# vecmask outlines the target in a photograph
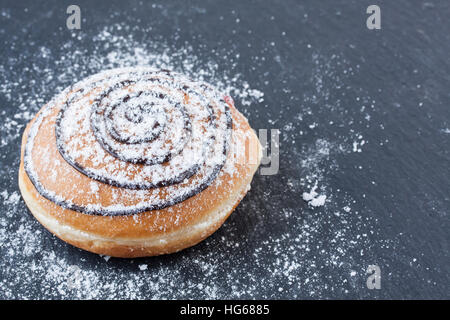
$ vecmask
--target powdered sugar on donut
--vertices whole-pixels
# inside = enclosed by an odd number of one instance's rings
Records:
[[[196,82],[172,71],[143,68],[125,68],[109,70],[90,77],[65,90],[51,101],[38,116],[31,129],[26,146],[24,160],[26,172],[41,195],[66,208],[92,214],[120,215],[164,208],[180,202],[200,192],[213,182],[225,164],[231,137],[232,121],[229,107],[222,94],[206,83]],[[97,203],[92,197],[86,202],[76,195],[83,191],[74,186],[72,191],[60,194],[47,185],[43,178],[59,171],[63,174],[83,175],[118,189],[121,197],[114,197],[112,202],[107,205]],[[55,126],[55,141],[49,141],[47,147],[33,150],[35,139],[41,127]],[[52,159],[53,142],[65,161],[49,161],[42,167],[42,159]],[[224,168],[227,173],[233,172],[233,168]],[[68,164],[76,169],[67,171]],[[61,164],[66,167],[66,172],[61,168]],[[40,173],[35,170],[36,164]]]

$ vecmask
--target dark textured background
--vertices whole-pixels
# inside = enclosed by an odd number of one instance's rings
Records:
[[[17,111],[20,96],[33,92],[37,95],[45,81],[36,69],[26,70],[26,66],[41,64],[36,54],[40,45],[51,49],[53,55],[69,54],[62,46],[70,35],[65,26],[65,10],[69,4],[78,3],[82,10],[82,38],[75,46],[89,52],[92,47],[91,38],[106,26],[120,23],[132,26],[133,38],[143,42],[163,40],[168,46],[177,47],[188,43],[200,62],[215,59],[221,68],[227,69],[227,58],[217,57],[221,51],[241,54],[232,72],[240,73],[250,86],[264,92],[264,101],[248,107],[239,106],[254,128],[279,128],[281,132],[280,173],[273,176],[256,175],[250,192],[227,223],[212,237],[195,247],[170,256],[132,260],[111,259],[107,263],[100,257],[69,246],[55,238],[34,221],[22,201],[12,205],[9,196],[19,189],[16,182],[20,140],[3,126],[0,162],[0,191],[7,190],[0,207],[3,218],[3,240],[16,233],[22,223],[28,223],[36,232],[41,250],[21,255],[20,238],[14,254],[5,243],[0,249],[0,298],[71,298],[76,297],[119,298],[449,298],[450,122],[450,3],[446,1],[163,1],[153,4],[146,1],[1,1],[0,32],[0,61],[4,82],[12,82],[14,77],[20,77],[22,86],[16,88],[12,96],[0,95],[1,122],[12,118]],[[306,181],[311,175],[301,158],[317,145],[317,138],[350,147],[350,151],[328,155],[314,163],[320,170],[319,186],[329,199],[324,207],[310,208],[302,199],[302,192],[310,190]],[[83,291],[97,288],[56,290],[64,281],[45,277],[46,267],[42,262],[37,271],[31,266],[47,259],[50,253],[56,263],[75,265],[99,283],[116,282],[116,289],[88,294]],[[372,31],[365,27],[367,5],[375,3],[381,6],[382,30]],[[382,272],[382,290],[367,290],[365,270],[370,263],[379,265]],[[360,152],[351,152],[352,143],[360,133],[367,142]],[[345,221],[337,215],[346,205],[352,208]],[[49,84],[68,85],[72,79],[55,79]],[[58,92],[46,90],[40,97],[45,101]],[[48,72],[56,75],[62,71],[47,62]],[[148,264],[148,269],[139,274],[137,264]],[[86,67],[83,73],[97,72]]]

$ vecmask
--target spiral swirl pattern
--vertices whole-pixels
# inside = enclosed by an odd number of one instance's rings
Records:
[[[232,129],[232,119],[229,106],[222,95],[206,83],[194,81],[182,75],[166,70],[128,68],[115,70],[99,74],[82,81],[65,90],[51,102],[39,115],[31,128],[24,154],[25,170],[40,194],[63,207],[90,214],[123,215],[164,208],[180,202],[202,191],[214,181],[226,161]],[[113,205],[105,207],[99,205],[76,203],[48,189],[39,177],[32,158],[34,139],[42,123],[54,116],[54,132],[57,149],[64,160],[79,172],[95,181],[115,187],[135,192],[140,201],[130,206]]]

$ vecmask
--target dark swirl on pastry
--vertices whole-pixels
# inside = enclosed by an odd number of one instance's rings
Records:
[[[226,161],[232,129],[232,119],[229,108],[222,95],[209,85],[202,82],[196,82],[182,75],[166,70],[128,68],[108,71],[88,78],[65,90],[51,101],[38,116],[31,129],[25,149],[24,158],[25,169],[31,181],[42,196],[65,208],[90,214],[123,215],[164,208],[183,201],[199,193],[211,184],[219,174]],[[118,203],[107,206],[90,203],[79,203],[47,188],[34,167],[32,156],[35,136],[39,133],[39,127],[46,121],[54,121],[54,132],[57,149],[65,161],[82,174],[101,183],[132,192],[134,197],[143,200],[131,205],[125,206]]]

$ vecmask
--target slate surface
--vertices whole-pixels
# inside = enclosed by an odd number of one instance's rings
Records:
[[[381,8],[381,30],[366,29],[366,8],[374,1],[181,1],[152,3],[145,1],[77,1],[82,10],[82,39],[72,38],[65,26],[66,8],[74,1],[0,1],[1,132],[0,161],[0,231],[0,298],[294,298],[449,298],[450,122],[450,3],[446,1],[375,1]],[[219,65],[215,79],[229,67],[231,53],[236,57],[232,72],[240,75],[254,88],[264,92],[264,101],[258,100],[247,106],[235,100],[254,128],[280,129],[280,172],[274,176],[255,176],[250,192],[229,220],[216,234],[195,247],[170,256],[132,260],[106,259],[69,246],[52,236],[35,221],[18,195],[17,174],[21,130],[27,119],[15,114],[26,112],[30,97],[41,97],[28,110],[33,113],[57,91],[56,87],[69,85],[73,79],[59,78],[65,64],[53,65],[51,61],[65,55],[70,63],[80,51],[93,57],[93,39],[106,25],[132,26],[120,35],[132,34],[134,40],[143,43],[164,41],[171,49],[189,45],[200,66],[212,60]],[[324,207],[313,208],[301,198],[317,182],[319,193],[328,196]],[[379,265],[381,272],[381,290],[369,290],[366,286],[368,265]],[[69,67],[83,75],[100,71],[88,65],[79,67],[71,63]]]

